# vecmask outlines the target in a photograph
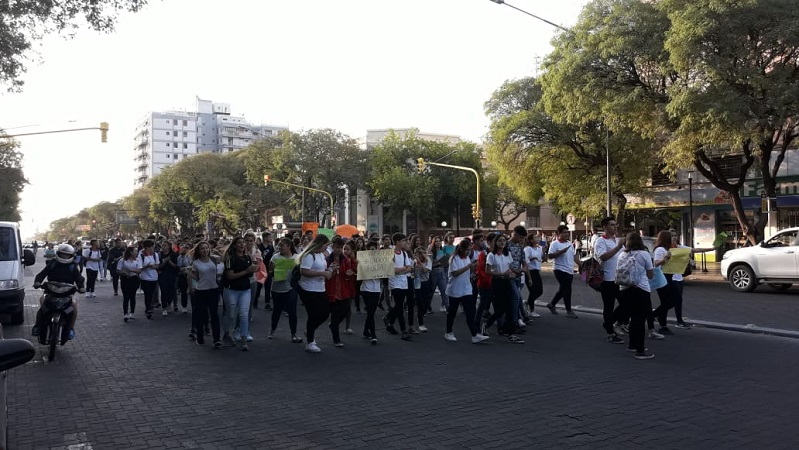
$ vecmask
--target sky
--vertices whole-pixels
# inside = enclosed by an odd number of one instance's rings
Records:
[[[453,134],[479,143],[490,125],[482,105],[505,80],[534,75],[539,60],[551,51],[550,42],[558,30],[511,8],[485,0],[155,0],[138,14],[121,14],[114,34],[101,34],[85,30],[71,40],[49,35],[38,48],[38,58],[28,65],[23,93],[0,93],[0,124],[9,134],[97,126],[103,121],[111,124],[107,144],[101,144],[99,130],[18,138],[24,158],[24,172],[30,183],[23,192],[21,204],[23,237],[48,228],[51,221],[74,214],[101,201],[114,201],[133,192],[133,142],[135,125],[149,112],[175,109],[194,110],[196,97],[230,104],[233,115],[244,115],[250,122],[287,126],[294,130],[332,128],[356,138],[365,136],[367,129],[416,127],[425,132]],[[512,5],[568,28],[574,24],[587,0],[507,0]]]

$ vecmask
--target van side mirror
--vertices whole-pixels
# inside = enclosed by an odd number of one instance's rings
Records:
[[[0,371],[5,371],[26,363],[34,357],[35,353],[35,348],[30,341],[23,339],[4,339],[0,341]]]
[[[23,262],[24,266],[30,266],[35,264],[35,254],[29,249],[24,249],[23,254]]]

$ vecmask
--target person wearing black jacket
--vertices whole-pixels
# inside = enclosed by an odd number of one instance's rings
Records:
[[[114,241],[114,246],[108,252],[106,260],[108,269],[110,272],[114,292],[114,296],[118,296],[119,282],[119,274],[117,268],[118,261],[123,257],[125,250],[124,242],[117,237]]]
[[[273,238],[272,234],[268,232],[264,232],[262,235],[263,255],[263,260],[267,265],[267,271],[268,269],[268,262],[271,260],[275,253],[275,248],[273,242]],[[274,275],[274,272],[268,272],[268,275],[263,285],[264,293],[264,310],[272,310],[271,301],[271,293],[272,279]],[[259,296],[257,293],[254,300],[256,308]]]

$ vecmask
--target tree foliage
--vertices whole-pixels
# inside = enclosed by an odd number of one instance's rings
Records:
[[[657,143],[668,172],[694,166],[717,187],[729,194],[743,230],[754,241],[762,232],[763,222],[756,227],[746,219],[741,203],[739,190],[751,166],[763,179],[766,195],[776,195],[776,176],[787,150],[795,140],[799,101],[799,14],[793,0],[771,0],[732,2],[720,0],[665,0],[657,2],[643,2],[636,0],[597,0],[587,5],[572,32],[561,34],[555,41],[555,50],[547,58],[542,83],[544,108],[557,120],[573,123],[589,120],[601,120],[614,132],[627,128]],[[723,155],[740,155],[742,169],[732,176],[723,174],[716,162]]]
[[[0,139],[0,220],[5,221],[20,221],[20,215],[19,206],[20,198],[20,194],[28,182],[24,176],[22,168],[22,155],[17,150],[18,144],[15,140]],[[1,129],[0,134],[5,134]]]
[[[113,32],[119,11],[137,12],[146,5],[147,0],[15,0],[0,2],[0,83],[8,85],[10,90],[20,90],[23,84],[21,78],[26,70],[26,63],[31,57],[35,43],[50,33],[63,33],[70,38],[81,25],[100,32]]]

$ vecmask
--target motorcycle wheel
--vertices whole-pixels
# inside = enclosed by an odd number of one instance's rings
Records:
[[[60,323],[56,322],[50,324],[49,335],[49,352],[48,359],[51,363],[55,358],[56,348],[57,344],[60,338]]]

